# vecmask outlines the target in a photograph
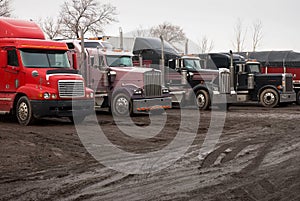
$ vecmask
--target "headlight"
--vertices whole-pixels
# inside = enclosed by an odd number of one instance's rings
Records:
[[[136,95],[141,95],[143,92],[144,91],[140,88],[136,89],[135,89],[133,93]]]
[[[51,97],[52,99],[56,99],[57,97],[57,95],[56,94],[52,94]]]
[[[87,98],[93,98],[94,97],[94,93],[92,92],[88,93],[86,95]]]
[[[162,93],[166,94],[164,93],[169,93],[169,89],[167,88],[163,88],[162,91]]]
[[[43,94],[44,99],[49,99],[50,97],[50,93],[46,92]]]

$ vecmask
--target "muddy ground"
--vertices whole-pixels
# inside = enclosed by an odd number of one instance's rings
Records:
[[[220,138],[216,135],[213,143],[217,141],[216,145],[213,149],[198,155],[204,144],[204,140],[214,123],[213,115],[220,116],[224,113],[217,110],[200,112],[200,118],[195,135],[190,144],[186,145],[187,150],[176,162],[169,164],[163,170],[156,170],[153,165],[152,169],[146,167],[147,172],[142,174],[136,173],[130,173],[130,168],[119,171],[108,167],[104,162],[98,161],[87,151],[88,147],[83,145],[77,128],[67,119],[46,119],[39,121],[33,126],[23,127],[2,117],[0,121],[0,200],[131,200],[216,200],[220,201],[235,200],[251,201],[258,200],[280,200],[285,201],[300,200],[300,106],[293,105],[271,109],[267,109],[257,105],[245,106],[231,106],[226,113],[225,123],[217,123],[217,127],[222,131]],[[154,153],[162,149],[166,149],[176,138],[181,127],[182,118],[187,126],[183,128],[183,133],[195,132],[189,130],[195,123],[195,118],[190,109],[185,109],[186,113],[182,115],[180,109],[173,109],[162,115],[166,120],[165,126],[156,136],[145,139],[137,139],[124,134],[117,126],[119,124],[126,125],[126,121],[114,120],[110,114],[102,112],[96,114],[97,121],[110,143],[110,147],[114,146],[127,153],[139,154]],[[137,116],[131,118],[137,127],[146,129],[150,124],[149,116]],[[83,122],[87,129],[96,122],[92,117]],[[125,158],[118,158],[126,164],[131,165]],[[155,163],[156,167],[163,167],[164,163]],[[171,153],[176,150],[167,150]],[[190,140],[190,136],[185,139]],[[180,140],[184,144],[185,140]]]

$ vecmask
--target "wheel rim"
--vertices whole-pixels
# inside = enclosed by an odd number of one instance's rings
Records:
[[[206,102],[205,96],[201,93],[202,94],[198,94],[197,99],[197,104],[199,108],[203,108]]]
[[[19,106],[18,111],[18,115],[19,119],[23,121],[27,120],[29,112],[29,111],[28,107],[26,103],[22,102]]]
[[[116,110],[119,114],[123,114],[123,115],[128,113],[129,111],[129,102],[125,97],[121,97],[117,99],[115,106],[116,106]]]
[[[265,104],[270,105],[271,105],[275,102],[276,98],[274,94],[270,92],[266,93],[263,97],[263,100]]]

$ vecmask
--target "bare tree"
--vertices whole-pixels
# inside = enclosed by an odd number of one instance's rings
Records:
[[[259,20],[255,20],[252,25],[252,48],[253,52],[255,52],[257,48],[260,44],[262,40],[262,22]]]
[[[239,18],[237,21],[237,22],[234,28],[235,38],[233,42],[233,45],[236,51],[239,52],[243,51],[244,49],[245,38],[247,31],[246,29],[244,32],[243,27],[242,20]]]
[[[153,27],[150,30],[150,35],[154,37],[158,37],[162,36],[163,37],[165,41],[170,42],[168,43],[173,44],[177,42],[179,43],[183,43],[186,41],[186,37],[185,34],[180,26],[172,25],[171,23],[165,22],[163,24]]]
[[[11,15],[10,0],[0,0],[0,16],[5,17],[10,17]]]
[[[138,25],[140,26],[134,31],[133,32],[133,36],[136,37],[146,37],[150,36],[150,30],[148,29],[144,29],[142,25]]]
[[[49,39],[53,39],[59,36],[60,36],[61,30],[61,23],[59,19],[55,20],[55,19],[51,17],[48,17],[44,20],[39,20],[40,27],[41,27],[43,31]]]
[[[116,8],[110,4],[101,4],[96,0],[68,0],[64,2],[61,8],[59,19],[60,19],[62,27],[61,34],[66,37],[75,37],[80,38],[81,29],[84,34],[91,33],[89,34],[97,35],[103,33],[104,26],[113,22],[117,21],[116,16]]]
[[[199,44],[200,51],[202,54],[205,53],[211,52],[214,47],[214,43],[211,39],[209,42],[209,39],[205,36],[203,36],[202,40],[198,42]]]

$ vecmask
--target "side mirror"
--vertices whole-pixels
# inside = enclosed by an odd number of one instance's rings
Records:
[[[74,52],[72,55],[72,57],[73,69],[78,70],[78,65],[77,56]]]
[[[3,50],[0,50],[0,68],[3,68],[7,66],[7,51]]]
[[[110,83],[113,83],[115,81],[116,77],[116,72],[114,71],[109,71],[107,74],[108,78]]]
[[[174,59],[170,59],[168,62],[168,64],[169,68],[174,69],[176,68],[176,63]]]

